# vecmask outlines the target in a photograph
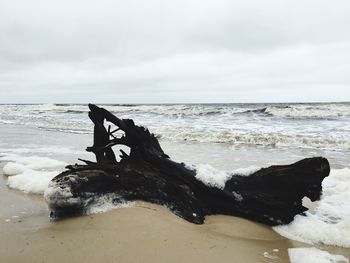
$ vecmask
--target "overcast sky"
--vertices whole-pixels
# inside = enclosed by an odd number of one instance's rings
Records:
[[[260,1],[240,1],[224,0],[206,1],[178,0],[174,1],[156,0],[98,0],[94,1],[84,0],[41,0],[0,0],[0,103],[104,102],[109,103],[244,102],[261,102],[350,101],[350,0]]]

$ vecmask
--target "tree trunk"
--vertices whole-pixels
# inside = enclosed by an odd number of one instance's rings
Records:
[[[45,197],[52,212],[52,216],[59,217],[85,213],[89,206],[99,198],[110,195],[116,202],[123,200],[142,200],[167,206],[175,214],[193,223],[202,224],[206,215],[222,214],[242,217],[269,225],[287,224],[293,220],[294,216],[308,210],[302,204],[303,197],[309,197],[312,201],[319,200],[322,190],[321,181],[329,175],[330,169],[327,159],[321,157],[307,158],[290,165],[271,166],[260,170],[248,176],[233,175],[226,183],[223,189],[207,185],[195,178],[197,171],[187,167],[183,164],[172,161],[163,151],[156,137],[143,127],[137,126],[129,119],[119,119],[108,111],[95,105],[89,104],[90,111],[89,116],[94,124],[94,144],[86,150],[94,153],[96,157],[96,162],[83,161],[87,164],[66,166],[68,170],[58,175],[51,181]],[[120,161],[117,161],[112,148],[116,144],[130,147],[130,155],[121,150]],[[105,121],[117,126],[115,130],[111,130],[111,125],[106,129],[104,125]],[[124,134],[118,136],[116,132]]]

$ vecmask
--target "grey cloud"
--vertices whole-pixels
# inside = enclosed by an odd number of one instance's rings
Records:
[[[123,103],[142,102],[224,102],[263,101],[307,101],[350,100],[350,77],[350,35],[348,31],[350,23],[350,1],[336,1],[314,0],[298,2],[294,1],[162,1],[158,0],[144,1],[80,1],[25,1],[0,1],[0,102],[83,102],[94,101]]]

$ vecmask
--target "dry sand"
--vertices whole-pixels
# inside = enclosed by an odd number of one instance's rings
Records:
[[[104,213],[52,222],[48,218],[49,213],[42,197],[11,190],[6,187],[6,178],[2,177],[0,185],[0,262],[8,263],[35,262],[142,262],[202,262],[289,262],[287,249],[291,247],[305,247],[309,245],[291,241],[277,234],[269,227],[239,218],[224,216],[209,216],[204,225],[194,225],[172,214],[167,208],[143,202],[137,202],[130,208],[121,208]],[[346,254],[344,249],[332,248],[332,253],[339,253],[349,257],[350,253]]]

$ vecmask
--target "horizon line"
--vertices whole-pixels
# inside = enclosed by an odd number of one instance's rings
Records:
[[[61,105],[72,105],[70,104],[79,105],[85,105],[90,103],[94,104],[107,105],[194,105],[205,104],[209,105],[218,104],[335,104],[350,103],[350,99],[349,101],[317,101],[299,102],[295,101],[283,102],[284,101],[278,102],[134,102],[114,102],[116,103],[110,102],[30,102],[26,103],[16,102],[8,102],[4,103],[0,102],[0,105],[42,105],[46,104]]]

